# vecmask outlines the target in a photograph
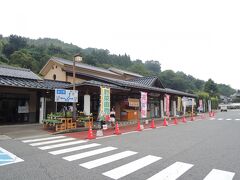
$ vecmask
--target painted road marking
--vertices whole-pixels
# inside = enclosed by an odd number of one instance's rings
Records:
[[[47,146],[39,147],[39,149],[44,150],[51,149],[59,147],[63,147],[66,146],[79,144],[87,142],[87,141],[82,140],[78,140],[78,141],[69,142],[65,143],[57,144]]]
[[[236,173],[225,171],[220,170],[216,169],[214,169],[203,179],[206,180],[232,180],[235,174]]]
[[[15,163],[21,162],[25,161],[24,160],[20,158],[6,150],[0,147],[0,166],[2,166]]]
[[[163,158],[155,156],[149,155],[129,163],[119,167],[111,170],[104,173],[102,174],[104,175],[111,178],[116,180],[132,173],[136,171],[153,163]]]
[[[54,137],[41,138],[37,139],[32,139],[21,141],[24,143],[29,143],[43,141],[47,140],[51,140],[56,139],[64,138],[67,136],[56,136]]]
[[[215,118],[211,118],[210,120],[215,120]]]
[[[227,118],[229,119],[225,119],[228,120],[233,120],[231,118]]]
[[[161,180],[159,179],[166,180],[175,180],[191,168],[194,166],[191,164],[189,164],[181,162],[175,162],[175,163],[168,167],[164,169],[158,173],[146,180]]]
[[[90,169],[104,165],[121,159],[137,154],[137,152],[131,151],[126,151],[119,153],[115,154],[105,157],[91,161],[81,164],[79,165],[88,169]]]
[[[49,153],[54,155],[65,154],[63,153],[73,152],[79,150],[90,148],[100,146],[100,144],[95,143],[91,143],[93,144],[90,144],[79,146],[74,147],[70,148],[63,149],[50,152]]]
[[[31,144],[29,145],[34,146],[38,146],[43,145],[56,143],[68,141],[73,140],[75,140],[75,138],[64,138],[64,139],[49,141],[40,142]]]
[[[223,118],[218,118],[218,120],[223,120]]]
[[[68,161],[72,161],[77,160],[88,157],[93,156],[99,154],[100,154],[114,150],[118,149],[114,147],[106,147],[104,148],[98,149],[82,153],[69,156],[64,157],[62,158]]]
[[[236,119],[234,119],[238,121],[239,120],[240,120],[240,119]]]

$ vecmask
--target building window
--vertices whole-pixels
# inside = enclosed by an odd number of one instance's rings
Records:
[[[53,75],[53,80],[56,80],[56,74]]]

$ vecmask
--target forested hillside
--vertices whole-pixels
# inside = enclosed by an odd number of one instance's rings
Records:
[[[44,38],[35,40],[15,35],[12,35],[8,37],[4,37],[0,35],[0,64],[5,64],[17,66],[30,69],[36,73],[38,73],[45,63],[53,56],[65,58],[71,60],[74,54],[78,53],[82,54],[84,63],[90,64],[95,66],[99,66],[104,68],[113,67],[113,66],[122,69],[134,72],[146,76],[154,75],[159,77],[162,81],[165,86],[166,87],[191,93],[196,92],[200,93],[207,92],[211,96],[215,96],[222,95],[229,96],[236,91],[229,86],[224,84],[218,84],[214,83],[214,81],[210,79],[206,82],[202,80],[197,79],[190,75],[187,75],[183,72],[175,72],[171,70],[161,71],[161,65],[159,61],[155,60],[149,60],[144,62],[140,59],[132,60],[128,54],[120,55],[110,54],[109,50],[92,48],[83,49],[75,45],[71,44],[65,43],[57,39]]]

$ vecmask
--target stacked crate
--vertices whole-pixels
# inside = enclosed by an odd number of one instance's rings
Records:
[[[76,122],[74,122],[73,123],[72,118],[66,118],[67,129],[71,129],[76,128]]]
[[[55,125],[55,130],[57,131],[61,131],[66,130],[66,120],[64,119],[58,119],[62,122],[60,123]]]

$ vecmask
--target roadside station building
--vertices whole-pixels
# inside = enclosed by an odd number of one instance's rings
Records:
[[[105,69],[85,64],[81,62],[76,62],[76,90],[78,90],[78,97],[77,110],[87,114],[92,113],[95,121],[98,117],[100,102],[100,87],[106,87],[110,88],[111,103],[111,107],[115,106],[116,115],[116,119],[121,120],[135,120],[140,117],[140,102],[141,92],[147,92],[148,96],[147,111],[147,118],[155,117],[160,118],[166,116],[166,102],[163,101],[166,94],[170,95],[170,116],[182,115],[182,110],[177,111],[177,106],[179,97],[196,98],[196,95],[170,89],[164,87],[159,78],[155,76],[151,77],[144,77],[138,74],[114,68]],[[0,65],[0,124],[41,123],[48,113],[60,111],[64,104],[54,102],[54,89],[72,89],[73,75],[73,62],[65,59],[53,57],[45,65],[40,72],[41,77],[35,74],[31,71],[27,69],[13,67]]]
[[[167,88],[165,88],[159,78],[155,76],[149,77],[144,77],[138,74],[114,68],[105,69],[85,64],[80,61],[75,63],[76,74],[76,89],[79,93],[79,102],[77,106],[78,111],[86,112],[88,108],[96,120],[99,112],[100,98],[100,87],[107,87],[111,89],[111,107],[115,107],[116,117],[119,120],[135,120],[140,118],[140,102],[141,92],[148,92],[147,118],[155,117],[156,118],[161,118],[165,116],[166,102],[164,104],[164,98],[166,94],[170,95],[170,111],[172,116],[181,115],[183,111],[177,111],[177,103],[178,97],[194,98],[198,97],[196,95],[183,92]],[[73,83],[73,62],[65,59],[53,57],[45,65],[40,72],[44,79],[63,81]],[[73,88],[70,84],[69,89]],[[90,98],[85,98],[86,96],[90,96]],[[91,99],[87,101],[86,99]]]

